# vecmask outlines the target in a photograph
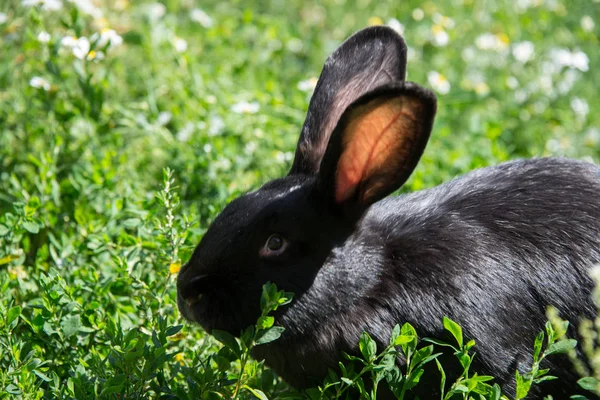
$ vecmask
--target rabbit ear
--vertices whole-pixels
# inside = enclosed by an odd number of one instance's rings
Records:
[[[338,205],[343,205],[361,213],[368,206],[402,186],[415,168],[428,140],[432,127],[436,110],[436,98],[432,92],[410,83],[382,87],[360,98],[345,111],[333,133],[319,172],[319,187]]]
[[[289,174],[313,174],[317,173],[332,132],[344,110],[359,97],[377,87],[394,82],[403,82],[406,74],[406,45],[402,37],[390,28],[379,26],[363,29],[349,38],[327,59],[310,102],[305,122],[303,126],[297,147],[293,164]]]

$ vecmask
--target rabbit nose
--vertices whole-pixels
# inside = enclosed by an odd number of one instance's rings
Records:
[[[213,286],[211,282],[215,281],[211,275],[198,275],[193,277],[186,283],[180,287],[180,295],[189,307],[190,306],[200,301],[205,293]]]

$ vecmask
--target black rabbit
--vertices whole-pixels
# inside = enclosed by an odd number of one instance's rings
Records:
[[[235,334],[256,321],[261,287],[267,280],[296,295],[293,303],[279,312],[277,320],[286,330],[278,341],[256,348],[255,356],[261,358],[289,383],[298,388],[321,382],[329,368],[335,368],[342,352],[356,354],[360,332],[368,331],[383,348],[395,323],[411,322],[421,336],[438,337],[443,333],[442,319],[445,315],[461,324],[466,337],[477,340],[475,370],[495,376],[505,391],[515,393],[514,370],[529,368],[535,335],[544,328],[546,305],[555,305],[563,317],[575,324],[583,317],[593,317],[595,309],[590,295],[594,285],[586,271],[600,260],[600,167],[579,161],[549,158],[510,162],[476,171],[438,187],[384,200],[409,178],[427,144],[436,111],[436,98],[432,92],[405,81],[406,47],[402,38],[385,26],[361,30],[343,43],[327,60],[314,93],[289,174],[231,202],[215,220],[178,278],[178,302],[183,317],[201,324],[206,330],[219,329]],[[577,389],[568,359],[552,356],[545,366],[562,379],[542,383],[534,398],[549,394],[562,400]],[[438,398],[439,375],[436,382],[419,386],[421,399]]]

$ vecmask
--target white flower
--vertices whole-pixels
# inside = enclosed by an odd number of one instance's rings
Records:
[[[95,19],[100,19],[103,15],[102,10],[95,5],[91,0],[68,0],[71,2],[77,7],[79,11],[83,12],[83,13],[91,16]]]
[[[286,152],[278,151],[275,156],[277,162],[278,161],[280,163],[284,163],[287,161],[288,161],[292,160],[293,156],[294,155],[290,152]]]
[[[574,68],[584,72],[589,70],[589,59],[586,53],[585,53],[581,51],[578,51],[574,53],[573,52],[572,57],[571,66]]]
[[[450,89],[450,84],[446,77],[436,71],[432,71],[428,73],[428,82],[437,92],[441,94],[445,94],[449,93]]]
[[[198,23],[205,28],[211,28],[213,25],[213,20],[207,13],[200,9],[197,9],[197,8],[190,11],[190,19],[193,21]]]
[[[90,44],[89,40],[85,37],[77,38],[70,36],[66,36],[61,39],[61,46],[65,48],[69,48],[72,52],[74,56],[80,59],[83,59],[87,57],[90,50]]]
[[[396,18],[392,18],[387,21],[386,25],[401,35],[404,34],[405,28],[403,24],[399,22]]]
[[[112,48],[120,46],[123,42],[123,38],[119,35],[112,29],[104,29],[99,33],[95,33],[90,37],[90,41],[95,43],[96,48],[103,48],[108,45]]]
[[[77,58],[80,59],[85,59],[88,54],[90,50],[90,44],[89,40],[85,37],[78,38],[75,44],[72,48],[73,55]]]
[[[543,93],[547,95],[551,95],[553,91],[553,81],[551,76],[544,75],[540,77],[539,76],[538,82],[539,88]]]
[[[469,62],[474,61],[477,55],[476,49],[471,46],[468,46],[462,50],[461,55],[464,61]]]
[[[210,136],[214,136],[218,135],[222,132],[225,127],[225,124],[222,118],[218,116],[215,116],[210,118],[209,122],[208,135]]]
[[[566,67],[579,70],[585,72],[589,70],[589,59],[586,53],[580,51],[572,52],[566,49],[554,49],[550,51],[549,57],[552,61],[558,68]]]
[[[161,18],[165,15],[166,12],[166,8],[163,4],[159,3],[152,3],[154,4],[149,4],[147,7],[147,13],[151,20],[157,20]]]
[[[439,13],[436,13],[432,16],[432,20],[437,24],[447,29],[451,29],[454,28],[455,24],[454,20],[451,18],[443,15]]]
[[[498,35],[490,33],[486,33],[481,35],[476,38],[475,43],[478,48],[482,50],[491,50],[501,52],[508,48],[508,39],[506,35],[500,34]]]
[[[417,21],[419,21],[423,19],[425,14],[424,15],[424,11],[420,8],[415,8],[412,12],[412,17]]]
[[[287,42],[286,46],[288,50],[294,53],[299,53],[303,48],[303,44],[301,40],[297,38],[292,38]]]
[[[529,96],[527,92],[524,90],[520,89],[515,91],[514,96],[517,103],[521,103],[525,102],[528,98]]]
[[[0,24],[5,24],[3,23],[7,22],[8,18],[6,14],[1,12],[0,13]]]
[[[185,126],[176,134],[177,139],[183,142],[187,142],[191,137],[191,136],[194,131],[195,127],[193,123],[191,122],[187,122]]]
[[[534,44],[529,41],[522,41],[524,42],[515,43],[512,50],[512,53],[516,60],[523,64],[529,61],[533,58],[534,52]]]
[[[512,76],[509,76],[506,80],[506,84],[509,88],[514,90],[515,89],[519,86],[519,82],[516,77]]]
[[[187,42],[184,39],[176,37],[174,40],[173,44],[176,50],[177,51],[181,53],[186,51],[188,46]]]
[[[51,86],[51,84],[46,80],[45,79],[38,76],[36,76],[31,78],[30,82],[29,82],[32,87],[39,89],[43,89],[46,91],[50,90]]]
[[[563,75],[563,80],[557,84],[557,88],[560,94],[565,94],[571,90],[579,77],[579,72],[572,69],[568,69]]]
[[[206,153],[210,153],[212,150],[212,145],[207,143],[203,147],[204,152]]]
[[[585,135],[585,136],[584,140],[586,145],[591,147],[596,146],[599,144],[600,140],[600,129],[594,128],[590,128]]]
[[[52,11],[57,11],[61,9],[63,5],[61,1],[59,0],[43,0],[42,3],[42,8],[43,10]]]
[[[61,39],[61,46],[64,47],[71,48],[75,46],[77,42],[77,38],[72,36],[66,36]]]
[[[242,101],[235,104],[231,107],[231,110],[236,113],[240,113],[251,114],[257,113],[259,111],[260,107],[258,102],[252,102],[250,103],[246,101]]]
[[[37,38],[40,43],[47,43],[50,41],[51,37],[52,36],[48,33],[49,32],[43,31],[38,34]]]
[[[445,31],[441,25],[435,25],[432,27],[432,31],[433,37],[432,42],[435,46],[442,47],[448,44],[449,40],[449,36],[446,31]]]
[[[161,112],[160,112],[157,118],[157,124],[161,126],[165,126],[166,125],[171,121],[172,117],[172,113],[167,111],[163,111]]]
[[[570,103],[571,107],[575,113],[579,116],[584,117],[589,113],[589,107],[588,103],[584,100],[576,97],[572,99]]]
[[[307,92],[312,92],[315,88],[318,81],[317,77],[312,77],[308,79],[298,82],[297,87],[300,91]]]
[[[32,7],[36,6],[41,5],[43,10],[50,11],[56,11],[61,9],[63,5],[61,0],[22,0],[21,5],[25,7]]]
[[[60,0],[22,0],[21,5],[25,7],[32,7],[42,5],[42,9],[49,11],[56,11],[61,9],[63,4]]]
[[[594,21],[590,16],[586,15],[587,16],[582,17],[580,24],[581,24],[582,29],[586,32],[592,32],[594,29],[595,25]]]
[[[256,142],[252,141],[250,142],[248,142],[244,149],[247,154],[253,154],[256,150],[258,146],[257,146]]]

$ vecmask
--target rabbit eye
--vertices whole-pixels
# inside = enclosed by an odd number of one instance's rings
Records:
[[[284,252],[288,245],[288,241],[282,236],[278,234],[271,234],[268,238],[260,252],[260,255],[265,257],[281,255]]]

